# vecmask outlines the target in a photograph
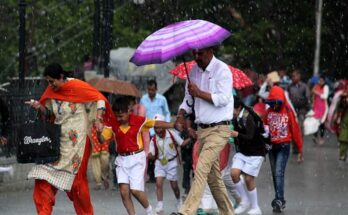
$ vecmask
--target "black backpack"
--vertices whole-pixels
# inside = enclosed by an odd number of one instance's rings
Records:
[[[264,137],[263,135],[265,132],[263,120],[257,115],[251,107],[243,105],[243,108],[253,117],[256,127],[256,135],[258,135],[258,138],[257,138],[260,142],[260,143],[264,145],[266,155],[269,151],[270,151],[272,147],[270,139],[270,134],[268,137]],[[242,119],[243,121],[243,125],[246,126],[246,124],[247,114],[245,116],[244,114]]]

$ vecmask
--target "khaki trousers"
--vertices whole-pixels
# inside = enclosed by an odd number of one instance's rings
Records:
[[[97,155],[92,155],[91,157],[92,171],[97,185],[102,185],[103,180],[107,180],[109,176],[109,152],[103,152]]]
[[[221,125],[210,128],[203,129],[199,128],[197,133],[200,144],[199,149],[199,156],[192,185],[189,193],[182,207],[179,211],[181,214],[188,215],[193,215],[195,214],[203,195],[204,189],[207,181],[214,198],[218,206],[219,212],[220,215],[233,215],[234,213],[232,205],[228,196],[227,191],[222,179],[219,164],[219,156],[221,151],[227,143],[230,133],[229,125]]]

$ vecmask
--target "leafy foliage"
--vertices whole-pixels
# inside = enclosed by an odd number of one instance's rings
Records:
[[[114,0],[112,48],[126,46],[135,47],[148,35],[159,28],[176,21],[191,19],[204,19],[218,24],[232,31],[233,36],[225,41],[219,51],[218,55],[226,55],[228,62],[239,67],[250,67],[256,71],[264,73],[274,69],[283,68],[291,69],[299,68],[308,74],[312,73],[315,43],[315,7],[316,1],[276,0],[264,1],[222,0],[218,1],[204,0],[145,0],[144,4],[139,5],[129,0],[118,1]],[[66,69],[72,69],[81,64],[83,55],[92,53],[93,41],[93,24],[94,0],[58,0],[46,1],[42,0],[32,1],[27,0],[27,50],[27,65],[28,75],[39,75],[45,65],[50,62],[57,61],[63,64]],[[328,71],[343,76],[348,65],[347,59],[348,55],[348,9],[346,1],[339,0],[337,1],[324,1],[322,31],[321,68]],[[18,0],[7,0],[0,3],[0,13],[7,16],[0,16],[0,34],[2,38],[0,45],[0,81],[9,76],[16,76],[18,68]]]

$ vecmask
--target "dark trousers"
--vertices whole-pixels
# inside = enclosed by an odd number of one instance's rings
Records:
[[[150,160],[149,158],[148,164],[147,173],[149,177],[149,182],[154,182],[156,181],[154,172],[155,164],[155,160]]]
[[[321,138],[323,138],[325,133],[325,123],[321,123],[323,124],[320,124],[319,129],[314,135],[316,137],[318,137],[319,134]]]
[[[192,174],[192,178],[193,176],[192,159],[188,159],[183,161],[183,177],[182,186],[184,189],[185,194],[188,194],[189,190],[190,192],[191,184],[191,172]]]

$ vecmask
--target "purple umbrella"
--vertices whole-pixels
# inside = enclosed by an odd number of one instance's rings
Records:
[[[225,29],[213,23],[203,20],[189,20],[174,23],[158,30],[147,37],[138,47],[130,60],[133,63],[138,66],[149,64],[155,64],[162,63],[181,55],[190,50],[195,49],[199,49],[213,46],[219,44],[232,34]]]

